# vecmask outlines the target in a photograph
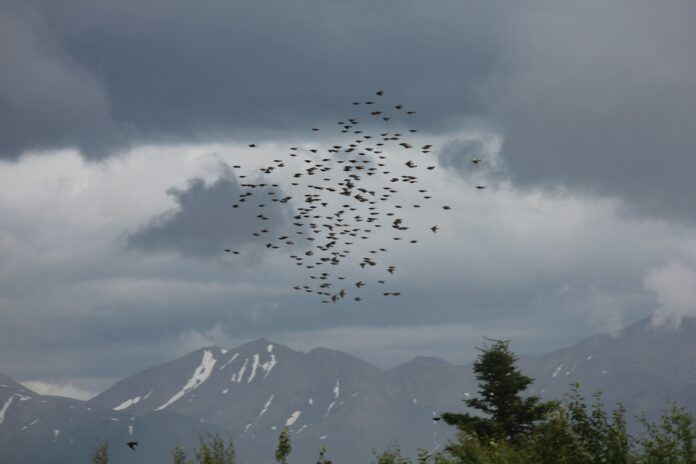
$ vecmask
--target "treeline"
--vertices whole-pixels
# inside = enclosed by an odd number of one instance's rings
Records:
[[[522,396],[533,380],[519,371],[516,366],[517,356],[509,350],[509,341],[491,340],[492,345],[483,347],[473,367],[479,384],[478,397],[465,400],[466,405],[479,412],[474,414],[448,412],[434,418],[457,428],[457,436],[438,451],[418,449],[416,463],[421,464],[696,464],[696,424],[693,415],[673,403],[656,422],[643,417],[637,417],[643,429],[637,436],[627,432],[625,409],[620,403],[608,411],[598,392],[590,406],[581,394],[579,385],[575,384],[565,400],[542,402],[538,396]],[[233,444],[215,436],[200,436],[198,446],[189,453],[178,445],[172,452],[172,463],[177,464],[237,464]],[[380,452],[374,452],[373,464],[414,464],[396,444]],[[278,464],[287,464],[292,448],[289,431],[286,427],[280,434],[275,457]],[[102,443],[93,450],[92,464],[108,464],[108,446]],[[316,464],[332,464],[325,448],[319,448]]]

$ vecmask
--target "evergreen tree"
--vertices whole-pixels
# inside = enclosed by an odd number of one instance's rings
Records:
[[[190,461],[188,460],[186,451],[178,442],[172,452],[173,464],[189,464]]]
[[[290,435],[288,427],[285,427],[281,433],[279,437],[279,441],[277,449],[275,453],[275,457],[276,461],[280,464],[287,464],[287,458],[292,450]]]
[[[406,457],[402,455],[399,445],[395,443],[382,452],[380,454],[373,450],[373,454],[375,455],[375,461],[372,462],[375,464],[411,464],[411,461]]]
[[[235,451],[231,440],[226,446],[223,440],[219,435],[215,434],[215,435],[208,435],[207,441],[203,435],[199,436],[199,443],[197,448],[194,453],[197,464],[235,464]]]
[[[476,377],[479,382],[479,397],[465,400],[466,405],[482,412],[486,417],[448,412],[441,416],[444,421],[459,428],[463,432],[475,435],[484,442],[495,440],[514,440],[529,433],[534,423],[542,419],[550,407],[547,403],[541,403],[538,395],[524,398],[520,395],[532,383],[533,379],[522,374],[516,367],[517,356],[508,349],[509,341],[489,340],[494,342],[491,347],[478,348],[481,352],[473,366]]]
[[[316,464],[332,464],[332,461],[328,460],[325,455],[327,451],[325,447],[321,446],[318,450],[319,455],[318,460]]]
[[[109,464],[109,458],[108,445],[107,443],[99,442],[92,452],[91,457],[91,464]]]

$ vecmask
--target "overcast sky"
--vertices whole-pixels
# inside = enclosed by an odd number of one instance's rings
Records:
[[[260,336],[304,350],[321,345],[346,351],[388,368],[419,354],[439,356],[456,363],[469,363],[482,336],[511,338],[516,352],[537,353],[566,346],[594,333],[612,331],[651,314],[655,323],[677,331],[682,317],[696,315],[696,58],[696,3],[689,1],[395,1],[186,1],[2,0],[0,10],[0,371],[40,390],[86,398],[124,376],[211,343],[229,347]],[[436,170],[422,184],[453,211],[425,207],[411,218],[423,231],[418,245],[397,247],[390,261],[400,269],[393,283],[404,292],[400,298],[368,298],[360,304],[325,304],[292,290],[298,274],[283,252],[269,252],[250,235],[257,228],[252,210],[233,215],[229,207],[243,189],[240,178],[294,146],[331,145],[332,138],[311,132],[312,127],[328,128],[357,111],[350,102],[374,99],[378,89],[385,90],[384,102],[401,103],[417,111],[409,123],[419,129],[415,143],[432,143]],[[268,225],[279,230],[291,223],[292,208],[267,207]],[[235,259],[221,251],[227,246],[242,251]],[[426,230],[432,223],[441,226],[436,235]],[[478,169],[469,162],[474,157],[484,160]],[[292,179],[281,179],[281,192]]]

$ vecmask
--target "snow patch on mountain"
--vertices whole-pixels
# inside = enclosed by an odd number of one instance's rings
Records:
[[[239,353],[235,353],[228,361],[219,368],[219,370],[221,370],[228,366],[231,363],[239,356]]]
[[[191,377],[181,390],[174,395],[165,403],[157,408],[156,410],[162,410],[182,397],[187,393],[203,384],[210,376],[215,365],[216,361],[211,351],[205,350],[201,363],[196,369]]]
[[[265,372],[263,378],[264,380],[270,373],[273,368],[277,363],[276,356],[272,353],[273,347],[272,343],[267,346],[267,350],[270,355],[270,360],[260,365],[261,369]]]
[[[563,367],[563,364],[560,364],[555,370],[552,375],[552,378],[555,378],[559,374]]]
[[[301,411],[294,411],[289,418],[285,421],[285,426],[292,426],[297,420],[300,416],[301,415]]]
[[[248,364],[249,359],[245,357],[245,360],[243,364],[238,372],[233,374],[231,378],[231,382],[241,383],[243,376]]]
[[[335,399],[339,399],[338,398],[340,394],[340,382],[338,376],[336,378],[336,383],[333,389],[333,391]]]
[[[127,408],[140,402],[141,400],[141,396],[137,396],[134,398],[129,399],[114,407],[113,410],[119,411]]]
[[[12,403],[14,399],[14,395],[13,395],[8,398],[0,411],[0,424],[2,424],[4,420],[6,412]]]
[[[259,366],[260,362],[260,357],[258,353],[257,353],[253,355],[253,357],[252,370],[247,382],[251,383],[256,374],[256,372]]]
[[[335,399],[334,401],[331,402],[327,408],[326,413],[325,411],[324,417],[326,417],[328,416],[335,405],[336,403]]]
[[[257,419],[261,417],[268,409],[274,397],[274,395],[272,394],[267,401],[258,416]]]
[[[26,425],[21,428],[21,430],[25,430],[34,425],[39,419],[37,418],[33,420],[33,421]]]

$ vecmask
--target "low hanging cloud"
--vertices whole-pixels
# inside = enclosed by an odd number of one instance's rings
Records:
[[[48,382],[40,380],[35,380],[33,381],[26,381],[22,382],[23,385],[37,393],[42,395],[46,395],[66,397],[83,400],[88,400],[95,396],[98,392],[85,390],[85,389],[78,387],[71,383],[62,383]]]
[[[276,230],[289,222],[289,203],[279,207],[272,199],[282,197],[280,189],[273,189],[278,193],[273,197],[264,192],[256,192],[237,208],[231,208],[246,190],[230,172],[209,184],[199,178],[189,179],[186,189],[170,188],[167,192],[177,204],[177,208],[152,218],[149,223],[128,236],[128,246],[133,249],[151,252],[173,251],[185,256],[208,258],[222,255],[225,249],[233,249],[237,250],[254,242],[252,234],[261,229]],[[268,220],[260,220],[257,216],[261,211]],[[260,203],[266,205],[263,209],[256,207]]]
[[[644,281],[644,285],[646,289],[655,293],[659,304],[652,317],[652,323],[656,326],[666,326],[670,328],[679,328],[683,319],[687,317],[696,317],[696,270],[674,261],[663,267],[650,269],[646,274]]]

